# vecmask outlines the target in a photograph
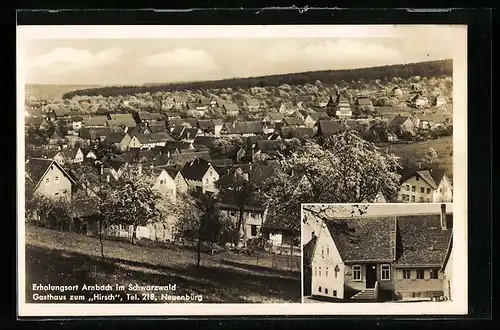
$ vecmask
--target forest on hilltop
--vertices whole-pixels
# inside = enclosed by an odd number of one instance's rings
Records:
[[[341,70],[330,70],[295,73],[243,78],[237,78],[218,80],[194,82],[164,84],[160,85],[124,86],[115,86],[81,89],[68,92],[61,97],[64,99],[70,99],[76,96],[96,96],[100,95],[105,97],[125,95],[133,95],[141,93],[174,92],[181,91],[207,89],[236,88],[241,88],[279,86],[284,84],[293,85],[298,85],[313,84],[318,80],[325,84],[349,84],[352,82],[360,82],[380,79],[381,80],[390,80],[395,77],[406,79],[414,76],[433,77],[452,76],[452,72],[453,64],[451,59],[446,60],[432,61],[398,65],[391,65],[376,67]]]

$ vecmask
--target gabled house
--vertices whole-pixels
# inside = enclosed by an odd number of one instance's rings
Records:
[[[28,126],[41,127],[44,122],[46,122],[46,121],[44,117],[26,117],[24,118],[25,126]]]
[[[432,105],[439,108],[445,106],[447,104],[447,100],[446,97],[440,96],[442,95],[437,95],[434,99],[433,97]]]
[[[431,114],[427,113],[422,115],[417,115],[415,121],[418,128],[423,129],[432,129],[445,125],[446,120],[445,116],[444,116],[440,114]]]
[[[32,190],[30,191],[50,198],[64,198],[71,199],[72,187],[76,182],[57,162],[51,159],[31,158],[27,160],[25,166],[26,176],[25,176],[27,188]]]
[[[58,106],[54,106],[50,114],[54,120],[56,120],[69,119],[71,115],[71,112],[69,108]]]
[[[129,148],[150,149],[156,146],[165,146],[168,141],[175,141],[169,134],[164,132],[159,133],[145,134],[135,134],[131,139],[129,144]]]
[[[446,212],[444,203],[440,213],[385,216],[337,217],[325,221],[318,235],[311,264],[312,272],[311,295],[340,300],[369,301],[403,300],[416,298],[423,299],[444,295],[444,274],[441,269],[446,256],[452,231],[452,214]]]
[[[79,137],[87,142],[99,141],[103,141],[106,137],[109,134],[114,131],[111,128],[107,127],[98,127],[92,128],[86,127],[82,127],[79,132]]]
[[[169,174],[166,169],[160,168],[141,168],[141,174],[145,174],[153,178],[153,189],[169,199],[170,201],[175,203],[177,196],[177,189],[175,180]]]
[[[186,193],[188,189],[188,185],[187,182],[181,172],[181,169],[175,166],[169,166],[171,167],[166,167],[165,169],[171,178],[173,178],[174,182],[175,182],[176,188],[178,194],[182,194]]]
[[[170,157],[168,166],[169,165],[174,165],[181,166],[181,167],[190,162],[194,161],[198,158],[203,159],[209,161],[211,160],[210,152],[208,151],[195,151],[191,152],[188,152],[176,154],[171,154]]]
[[[330,113],[337,118],[348,118],[352,117],[352,109],[349,98],[344,94],[338,93],[335,97],[335,100],[332,96],[326,106],[326,111]]]
[[[196,159],[185,164],[181,171],[182,174],[191,189],[197,189],[204,193],[208,192],[212,193],[216,193],[217,189],[215,183],[219,178],[219,174],[215,170],[209,161],[200,158],[196,158]]]
[[[261,102],[257,99],[253,98],[249,98],[245,100],[245,104],[249,111],[254,112],[255,112],[259,111],[261,104]]]
[[[255,146],[251,152],[252,152],[252,161],[254,156],[256,156],[260,154],[266,154],[270,156],[276,155],[279,154],[284,147],[285,146],[284,141],[280,139],[281,140],[260,140],[256,142]]]
[[[431,107],[430,106],[430,102],[428,98],[424,96],[423,96],[419,93],[418,93],[410,99],[410,106],[411,106],[418,109]]]
[[[204,134],[214,134],[214,128],[213,123],[211,119],[200,119],[197,124],[199,125],[197,126],[201,131]]]
[[[316,126],[317,122],[320,120],[326,120],[330,119],[330,118],[327,113],[323,112],[310,112],[304,120],[306,127],[312,127]]]
[[[400,132],[414,132],[415,128],[415,124],[412,119],[408,116],[397,115],[389,122],[389,126],[393,131]]]
[[[63,152],[66,162],[76,164],[81,163],[83,162],[85,158],[84,154],[80,148],[73,148],[69,149],[65,149]]]
[[[282,102],[280,106],[278,111],[283,114],[286,115],[290,115],[294,113],[298,109],[292,102],[288,101],[284,102]]]
[[[349,128],[348,127],[343,121],[335,120],[319,120],[317,123],[317,136],[330,137],[345,131]]]
[[[437,169],[409,168],[411,169],[404,169],[400,171],[401,177],[401,187],[398,198],[401,202],[437,203],[440,202],[452,202],[453,198],[453,194],[451,181],[446,175],[444,171]]]
[[[261,230],[266,218],[266,208],[258,205],[243,205],[243,218],[240,236],[242,238],[239,242],[240,246],[249,239],[258,237],[261,233]],[[219,213],[223,216],[228,217],[233,224],[237,224],[240,218],[240,206],[235,204],[223,203],[218,203],[217,206]]]
[[[137,124],[131,113],[126,113],[124,114],[109,114],[108,117],[111,122],[110,123],[117,126],[124,127],[125,127],[124,131],[127,132],[132,129],[136,127],[138,125]]]
[[[330,100],[330,98],[328,97],[319,97],[317,98],[316,99],[316,105],[321,108],[322,108],[326,107]]]
[[[185,97],[177,96],[176,95],[173,99],[173,100],[175,103],[175,107],[179,108],[183,108],[186,107],[187,101]]]
[[[220,132],[222,128],[224,123],[223,122],[221,119],[212,119],[213,134],[216,136],[220,136]]]
[[[139,124],[141,123],[145,124],[149,124],[154,123],[160,121],[165,121],[166,117],[162,114],[158,113],[152,113],[144,111],[134,111],[133,113],[132,111],[132,116],[136,123]]]
[[[159,122],[151,123],[143,127],[142,133],[144,134],[159,133],[165,133],[167,132],[167,128],[164,121],[160,121]]]
[[[305,121],[298,118],[292,117],[287,117],[283,119],[284,123],[284,127],[305,127]]]
[[[191,102],[187,103],[187,111],[188,115],[195,117],[200,117],[204,116],[206,111],[207,107],[206,105],[203,105],[197,102]]]
[[[173,108],[176,104],[172,98],[166,98],[161,100],[161,105],[162,103],[161,108],[165,110],[169,110]]]
[[[233,117],[238,116],[240,111],[239,107],[236,103],[228,102],[224,102],[222,106],[222,108],[225,112],[227,116]]]
[[[110,132],[105,136],[104,141],[110,143],[114,145],[121,151],[126,151],[129,147],[130,142],[132,139],[129,134],[125,133],[123,130],[117,131],[119,130]]]
[[[164,113],[167,119],[167,122],[169,122],[173,120],[180,120],[181,118],[179,113],[175,112],[166,112]]]

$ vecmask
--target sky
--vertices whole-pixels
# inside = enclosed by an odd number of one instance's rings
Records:
[[[42,38],[23,38],[20,59],[24,69],[23,74],[26,83],[82,85],[133,85],[151,83],[222,79],[321,70],[348,69],[453,58],[453,52],[456,41],[450,27],[417,27],[394,28],[387,33],[371,33],[369,28],[354,34],[348,32],[312,34],[281,33],[272,38],[274,28],[268,35],[253,37],[251,33],[218,37],[216,33],[190,35],[184,39],[177,31],[175,38],[149,37],[147,33],[132,37],[124,36],[125,28],[113,39],[113,33],[104,33],[106,27],[101,27],[103,33],[96,33],[92,37],[85,35],[71,38],[64,34],[50,39],[50,32]]]

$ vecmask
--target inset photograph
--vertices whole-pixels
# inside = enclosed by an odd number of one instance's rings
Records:
[[[303,303],[335,302],[339,303],[358,302],[413,302],[432,301],[439,302],[452,300],[453,254],[453,204],[302,204],[303,281]]]

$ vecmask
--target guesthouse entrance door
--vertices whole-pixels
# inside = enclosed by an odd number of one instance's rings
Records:
[[[366,288],[373,288],[375,287],[375,283],[377,280],[377,269],[376,264],[367,264],[366,267]]]

